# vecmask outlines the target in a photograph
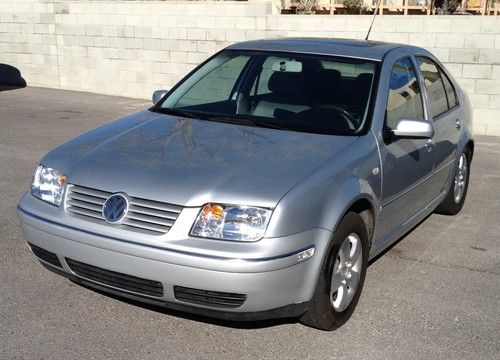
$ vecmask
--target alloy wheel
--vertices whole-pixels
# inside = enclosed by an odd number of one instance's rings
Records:
[[[344,240],[341,245],[334,263],[332,274],[330,292],[330,298],[333,308],[338,312],[342,312],[349,306],[356,292],[361,275],[362,265],[362,247],[361,240],[358,234],[350,233]]]
[[[458,165],[454,180],[454,200],[458,205],[462,199],[465,190],[467,178],[467,170],[468,172],[466,154],[463,152],[459,159]]]

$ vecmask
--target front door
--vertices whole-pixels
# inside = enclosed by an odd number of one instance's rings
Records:
[[[395,62],[391,73],[384,131],[386,135],[380,149],[383,175],[382,198],[382,207],[379,219],[378,236],[384,238],[397,230],[405,223],[433,200],[431,181],[434,161],[434,147],[432,141],[427,139],[411,139],[395,138],[390,135],[392,129],[395,129],[399,119],[424,119],[424,109],[421,89],[416,74],[413,62],[409,57],[405,57]]]

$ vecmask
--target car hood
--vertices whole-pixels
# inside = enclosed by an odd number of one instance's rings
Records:
[[[155,200],[185,206],[199,206],[207,202],[215,202],[270,207],[274,207],[284,194],[301,180],[354,141],[357,137],[322,135],[254,127],[183,118],[143,111],[131,116],[91,131],[64,144],[50,153],[42,160],[43,164],[64,172],[71,183],[111,192],[123,192],[131,196]]]

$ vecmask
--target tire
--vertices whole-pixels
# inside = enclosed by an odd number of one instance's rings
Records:
[[[450,185],[450,186],[444,199],[440,205],[436,208],[435,212],[444,215],[455,215],[459,213],[463,206],[467,193],[469,182],[471,158],[471,153],[469,149],[465,149],[464,151],[458,159],[455,165],[454,174],[454,178]]]
[[[299,320],[303,324],[320,330],[331,331],[343,325],[351,316],[357,304],[363,288],[365,278],[369,252],[367,228],[362,218],[357,213],[349,212],[342,219],[332,237],[318,279],[315,291],[308,308]],[[341,285],[336,291],[331,291],[333,284]],[[351,291],[356,280],[355,290]],[[351,290],[345,290],[350,286]],[[360,255],[357,250],[361,250]]]

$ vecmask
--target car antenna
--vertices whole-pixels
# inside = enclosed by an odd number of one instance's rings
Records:
[[[365,40],[368,40],[373,24],[376,16],[379,10],[380,4],[381,4],[381,0],[378,0],[377,5],[374,12],[372,20],[370,26],[368,30],[368,32],[365,38]]]

